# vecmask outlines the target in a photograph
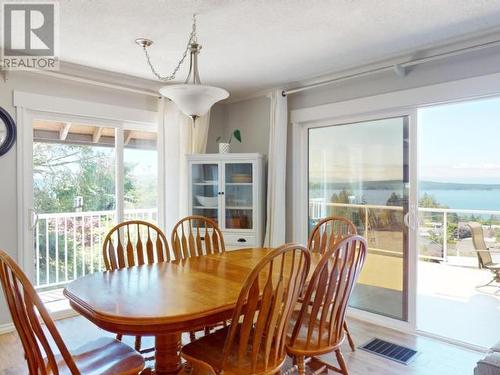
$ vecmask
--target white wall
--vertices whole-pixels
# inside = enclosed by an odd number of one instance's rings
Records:
[[[206,153],[218,153],[218,145],[216,141],[217,137],[221,136],[225,137],[227,118],[227,113],[225,104],[218,103],[212,107],[210,114],[210,122],[208,134],[207,145]]]
[[[387,72],[350,80],[340,83],[294,94],[289,96],[289,110],[314,106],[384,93],[424,86],[499,72],[500,68],[500,47],[497,47],[437,61],[416,66],[409,71],[407,76],[401,77],[391,72]]]
[[[226,141],[235,129],[241,129],[242,143],[233,140],[231,144],[231,152],[246,153],[258,152],[267,155],[268,151],[269,136],[270,110],[270,99],[264,96],[233,103],[215,105],[211,113],[211,119],[208,139],[207,152],[218,152],[218,147],[215,140],[220,134]]]
[[[9,74],[6,82],[0,81],[0,106],[7,110],[15,120],[15,109],[13,105],[13,91],[16,90],[53,96],[63,97],[116,105],[154,111],[157,111],[157,100],[153,97],[120,91],[47,77],[25,72],[14,72]],[[17,240],[17,197],[16,193],[18,189],[16,185],[16,144],[6,155],[0,157],[0,249],[4,250],[16,260],[18,255]],[[10,322],[10,316],[1,292],[0,303],[0,325]]]

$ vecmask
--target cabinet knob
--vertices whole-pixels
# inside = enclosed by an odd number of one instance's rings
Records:
[[[246,242],[246,239],[244,238],[240,238],[236,241],[241,243],[243,242]]]

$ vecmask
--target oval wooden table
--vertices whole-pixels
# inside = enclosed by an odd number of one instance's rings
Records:
[[[100,273],[95,273],[73,281],[64,289],[64,294],[69,300],[72,307],[83,316],[101,328],[111,332],[129,335],[155,336],[155,374],[177,374],[181,366],[179,353],[181,334],[198,328],[217,323],[231,317],[244,281],[253,268],[270,250],[266,248],[255,248],[234,251],[177,261],[138,266]],[[312,255],[311,270],[313,270],[320,257]]]

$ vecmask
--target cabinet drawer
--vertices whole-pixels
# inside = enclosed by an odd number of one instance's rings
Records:
[[[224,237],[225,244],[228,246],[252,247],[258,246],[257,245],[256,236],[252,234],[249,235],[245,234],[233,234],[223,233]]]

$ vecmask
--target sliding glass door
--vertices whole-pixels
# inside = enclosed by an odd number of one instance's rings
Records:
[[[41,114],[32,120],[32,144],[33,220],[32,224],[34,265],[34,284],[39,289],[58,289],[70,281],[87,274],[102,270],[102,244],[108,231],[120,221],[138,219],[156,223],[158,216],[157,208],[158,182],[157,174],[158,164],[156,128],[139,129],[121,123],[119,127],[111,124],[70,121],[61,117],[56,120],[46,118]]]
[[[500,154],[498,144],[500,137],[500,97],[425,107],[418,110],[419,172],[418,210],[419,214],[417,308],[417,329],[436,335],[487,348],[495,344],[500,336],[500,287],[496,265],[500,262]]]
[[[354,222],[359,233],[367,239],[369,248],[366,262],[350,303],[352,307],[405,321],[408,321],[407,293],[408,287],[407,277],[408,261],[408,232],[404,220],[409,204],[409,181],[408,116],[402,116],[354,123],[319,127],[310,127],[308,131],[308,189],[309,211],[308,222],[309,232],[320,219],[327,216],[342,216]]]

